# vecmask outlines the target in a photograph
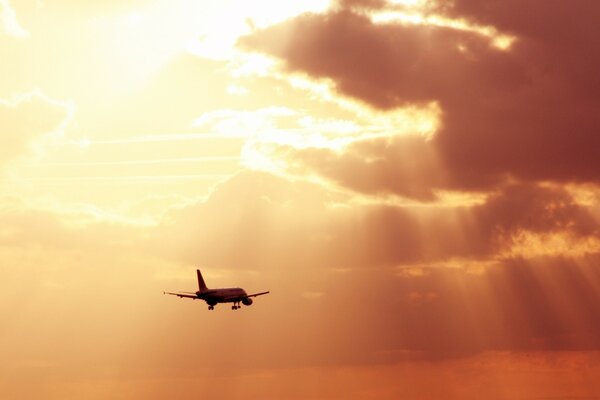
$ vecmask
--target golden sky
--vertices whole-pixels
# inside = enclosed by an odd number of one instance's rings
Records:
[[[477,0],[200,1],[196,0],[0,0],[0,398],[154,399],[196,397],[287,399],[588,399],[600,397],[600,144],[600,24],[600,4],[591,1]],[[241,286],[250,291],[272,291],[236,313],[223,304],[209,313],[205,304],[162,295],[163,290],[195,290],[196,267],[201,267],[209,286]]]

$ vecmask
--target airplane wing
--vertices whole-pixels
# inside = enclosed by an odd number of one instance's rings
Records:
[[[256,294],[247,295],[246,297],[254,297],[267,294],[271,293],[269,291],[265,291],[265,292],[256,293]]]
[[[173,295],[183,298],[187,298],[198,299],[197,295],[188,294],[182,293],[164,292],[162,293],[165,294]]]

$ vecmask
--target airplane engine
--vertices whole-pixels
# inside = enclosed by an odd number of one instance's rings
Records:
[[[242,301],[243,304],[247,306],[250,306],[253,302],[254,301],[250,298],[244,298]]]

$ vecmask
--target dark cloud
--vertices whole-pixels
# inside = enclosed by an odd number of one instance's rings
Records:
[[[466,273],[461,269],[427,269],[422,276],[393,277],[384,273],[359,271],[339,276],[336,286],[324,299],[332,310],[339,310],[327,330],[339,334],[354,325],[356,315],[361,315],[364,327],[353,327],[354,336],[355,356],[363,359],[393,361],[401,359],[460,357],[484,351],[596,350],[600,348],[598,337],[600,330],[597,286],[600,282],[600,276],[595,266],[600,259],[595,255],[576,262],[559,258],[546,258],[533,261],[517,260],[500,262],[478,273]],[[365,293],[364,288],[376,288],[376,294]]]
[[[186,263],[237,270],[236,276],[245,276],[248,270],[261,272],[254,285],[266,283],[276,296],[264,318],[272,313],[280,319],[267,333],[251,336],[252,346],[272,349],[258,362],[260,366],[334,365],[351,363],[366,364],[407,360],[463,357],[489,351],[600,350],[600,310],[598,301],[600,280],[596,265],[600,259],[597,253],[535,257],[501,256],[519,232],[548,233],[565,232],[579,241],[598,236],[598,223],[561,188],[511,184],[491,196],[484,204],[470,207],[424,209],[385,206],[335,207],[336,200],[316,185],[294,182],[262,173],[242,173],[220,186],[207,201],[176,212],[159,230],[161,246],[179,254]]]
[[[291,21],[257,33],[242,40],[242,45],[271,53],[285,60],[290,70],[306,72],[314,76],[332,78],[341,92],[361,99],[380,108],[391,108],[414,103],[420,103],[438,100],[441,91],[451,97],[453,90],[457,89],[463,77],[477,71],[478,62],[470,62],[458,47],[459,43],[471,47],[484,58],[503,55],[490,47],[487,40],[474,35],[449,28],[395,25],[375,25],[366,17],[347,11],[342,11],[327,15],[306,14]],[[491,76],[485,76],[485,70],[480,72],[474,79],[492,82]]]
[[[313,173],[319,174],[342,186],[367,194],[376,195],[396,194],[425,201],[430,201],[436,198],[433,188],[440,186],[443,182],[443,170],[438,164],[437,154],[424,137],[413,135],[390,138],[382,138],[353,142],[341,152],[325,148],[314,148],[298,149],[291,146],[274,146],[273,156],[285,159],[289,166],[291,172],[300,174]]]
[[[252,336],[252,346],[268,347],[272,350],[259,361],[260,366],[282,366],[394,362],[405,360],[463,357],[486,351],[599,350],[600,324],[598,254],[524,258],[499,256],[511,243],[513,235],[525,231],[539,233],[567,232],[580,240],[598,235],[598,223],[562,189],[524,185],[509,185],[479,206],[430,210],[376,206],[346,208],[333,206],[334,201],[313,185],[289,182],[269,175],[245,173],[239,175],[219,188],[207,202],[171,215],[171,221],[160,228],[162,245],[173,250],[170,240],[184,245],[179,248],[186,260],[204,265],[235,269],[239,277],[246,270],[260,271],[274,293],[283,293],[268,308],[281,319],[267,333]],[[455,258],[454,268],[439,267]]]
[[[476,211],[478,220],[481,224],[497,231],[513,232],[523,230],[534,232],[559,232],[567,230],[578,235],[598,235],[600,226],[587,209],[577,204],[569,193],[557,188],[533,187],[529,185],[509,185],[500,192],[492,197]]]
[[[367,10],[384,8],[386,5],[386,0],[337,0],[334,4],[336,8],[343,9],[363,9]]]
[[[284,60],[288,71],[307,73],[314,77],[332,79],[340,93],[354,97],[380,109],[386,109],[436,101],[442,110],[441,126],[434,139],[427,143],[429,154],[436,154],[439,167],[444,169],[444,181],[434,180],[428,183],[431,189],[490,189],[512,177],[523,181],[598,182],[600,167],[597,151],[600,146],[598,100],[597,56],[592,50],[600,36],[593,21],[599,7],[589,2],[581,2],[564,14],[559,2],[543,3],[532,1],[485,6],[481,2],[457,1],[451,6],[437,6],[435,11],[458,18],[463,16],[476,23],[496,26],[502,31],[516,36],[516,41],[507,52],[493,46],[490,39],[473,32],[433,26],[392,24],[374,24],[366,17],[347,11],[338,11],[323,15],[308,14],[245,38],[241,42],[242,46],[274,55]],[[427,187],[415,193],[397,187],[398,170],[406,167],[400,163],[386,182],[387,190],[422,199]],[[580,26],[577,18],[560,18],[575,13],[583,18]],[[363,191],[356,182],[348,182],[350,187]],[[330,161],[325,158],[316,162],[320,167]],[[425,171],[435,168],[427,164]]]
[[[523,1],[513,0],[491,3],[482,2],[477,0],[452,0],[446,1],[428,2],[427,7],[432,11],[455,18],[463,18],[479,24],[495,26],[501,30],[524,38],[542,42],[545,47],[563,47],[566,43],[573,44],[577,41],[584,40],[589,43],[597,42],[599,28],[596,22],[600,14],[600,7],[597,3],[584,0],[577,0],[567,3],[557,0],[546,1],[538,0],[527,0]],[[564,61],[557,59],[557,65]]]
[[[207,201],[171,214],[171,218],[160,229],[160,240],[169,251],[178,253],[182,260],[206,264],[251,269],[278,268],[284,265],[292,270],[309,266],[313,268],[367,268],[442,262],[451,259],[491,260],[509,250],[524,232],[533,235],[563,234],[575,241],[592,240],[600,234],[600,226],[588,209],[576,203],[569,193],[560,188],[524,185],[507,185],[479,205],[456,207],[399,207],[378,205],[349,207],[335,207],[336,200],[318,185],[291,181],[261,173],[242,173],[220,186]]]
[[[597,253],[539,257],[503,256],[522,231],[540,234],[566,233],[577,241],[597,237],[599,226],[587,209],[577,204],[568,192],[558,187],[520,184],[507,185],[493,194],[482,205],[459,207],[336,206],[338,200],[321,186],[288,180],[263,173],[245,172],[220,185],[207,201],[172,213],[157,232],[160,246],[186,263],[235,270],[237,276],[245,276],[249,270],[261,273],[253,285],[266,284],[275,294],[263,319],[276,314],[280,321],[263,334],[251,336],[252,347],[271,349],[257,362],[259,366],[277,366],[365,364],[462,357],[489,351],[600,350],[598,292],[600,278],[594,266],[600,259]],[[232,357],[223,362],[236,366],[236,359]]]

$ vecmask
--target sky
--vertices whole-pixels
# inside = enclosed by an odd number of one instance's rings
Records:
[[[586,0],[505,0],[498,2],[471,0],[308,0],[304,2],[171,0],[0,0],[0,398],[156,399],[194,397],[285,399],[528,399],[600,399],[600,105],[600,3]],[[201,268],[209,287],[241,286],[250,292],[272,291],[237,312],[222,304],[209,312],[205,303],[163,295],[163,291],[196,291],[195,268]]]

